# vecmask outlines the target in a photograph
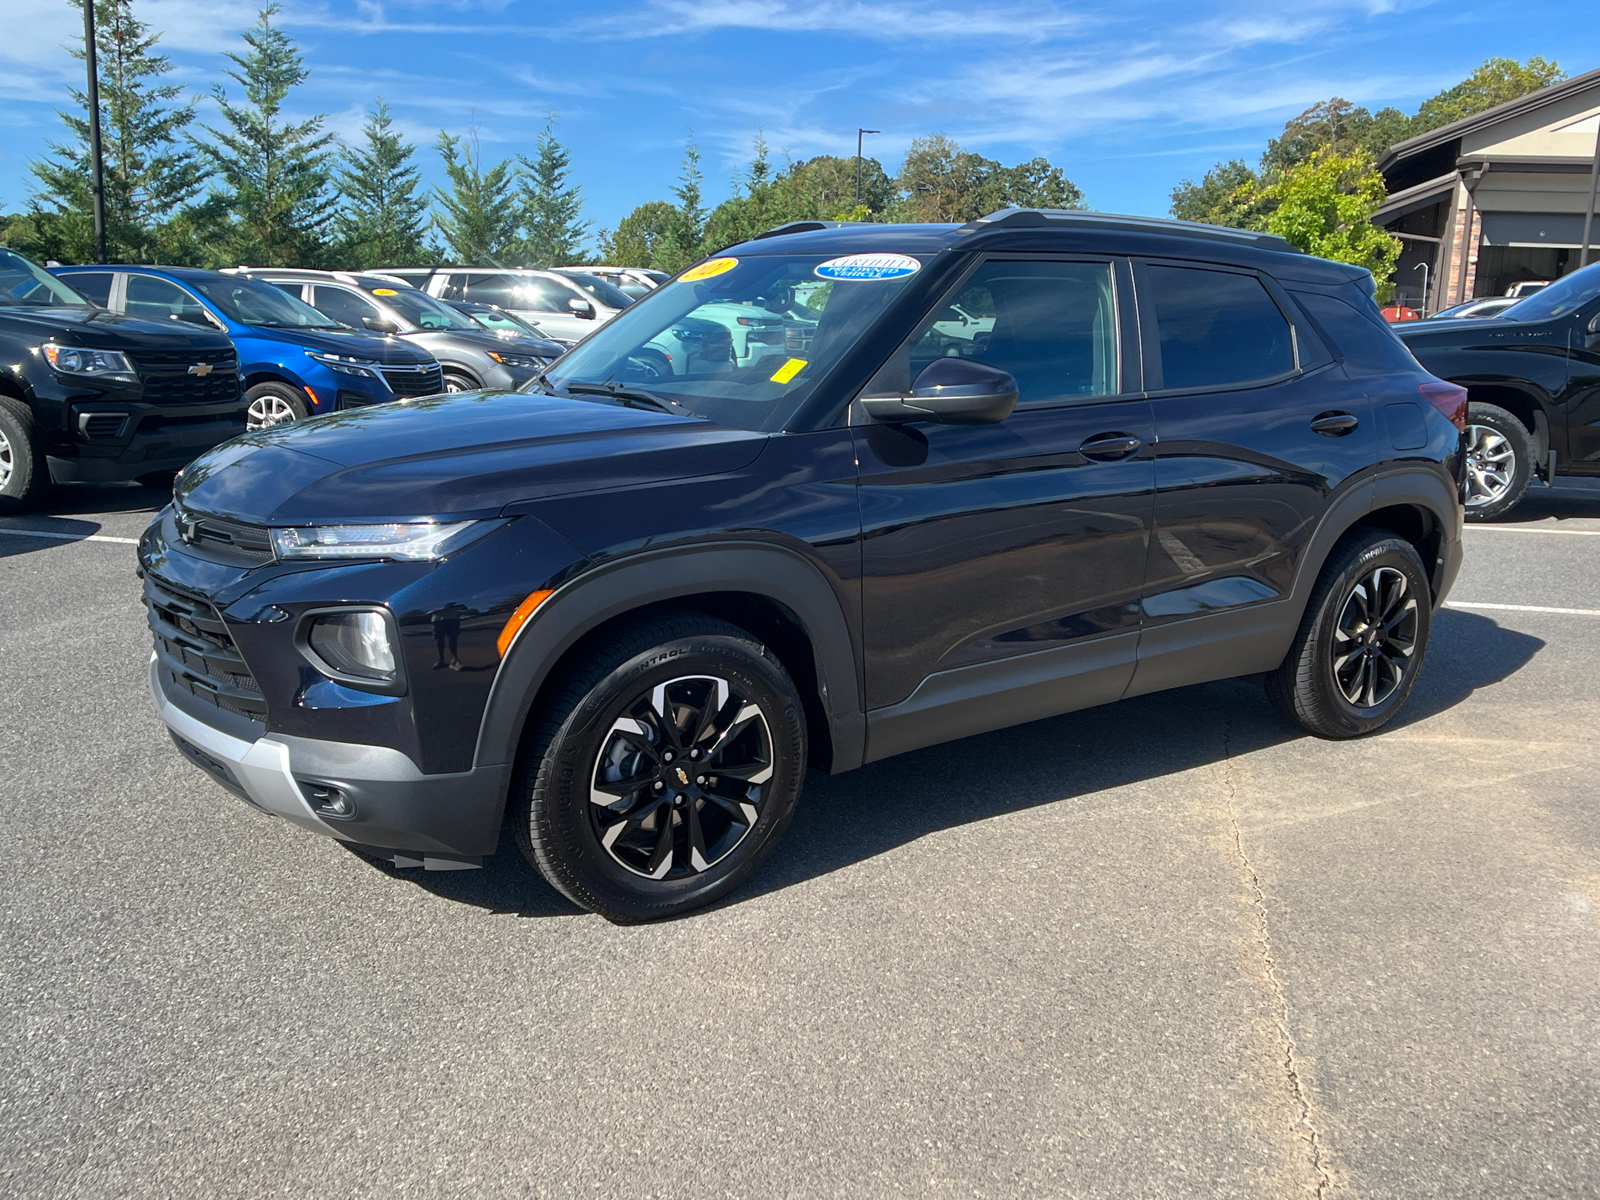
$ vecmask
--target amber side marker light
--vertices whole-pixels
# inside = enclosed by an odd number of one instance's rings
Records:
[[[516,635],[532,616],[539,607],[552,593],[553,589],[545,589],[532,592],[522,601],[505,624],[497,639],[498,655],[503,659]]]

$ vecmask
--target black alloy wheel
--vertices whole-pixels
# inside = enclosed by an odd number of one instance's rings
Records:
[[[537,717],[514,795],[513,830],[526,856],[549,882],[573,902],[618,922],[633,922],[673,915],[710,903],[745,880],[775,844],[790,819],[803,776],[806,749],[803,710],[792,681],[778,660],[744,629],[695,613],[678,613],[626,628],[597,649]]]
[[[1412,544],[1387,531],[1357,528],[1334,551],[1318,579],[1293,646],[1282,665],[1265,679],[1267,694],[1283,716],[1311,734],[1330,739],[1351,738],[1375,731],[1392,719],[1410,693],[1422,664],[1431,627],[1432,591],[1421,560]]]

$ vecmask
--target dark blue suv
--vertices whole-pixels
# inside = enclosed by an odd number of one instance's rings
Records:
[[[118,265],[59,267],[51,270],[96,303],[116,312],[162,322],[175,321],[224,330],[236,346],[247,395],[249,428],[259,428],[312,415],[370,406],[401,398],[431,395],[444,391],[441,367],[429,353],[401,339],[352,330],[277,288],[256,280],[212,271]]]
[[[1460,566],[1465,390],[1426,373],[1381,320],[1368,271],[1307,256],[1269,235],[1093,214],[1008,210],[966,225],[787,225],[698,264],[616,315],[515,394],[466,393],[247,435],[197,460],[141,543],[153,701],[184,756],[258,809],[407,866],[457,870],[494,853],[504,820],[538,871],[575,903],[629,922],[705,905],[747,879],[787,825],[808,766],[835,773],[921,747],[1136,695],[1233,676],[1257,677],[1288,722],[1321,738],[1357,738],[1395,718],[1423,667],[1431,623]],[[742,318],[780,335],[738,354],[725,331]],[[664,336],[700,323],[725,335],[676,340],[672,373],[658,370]]]

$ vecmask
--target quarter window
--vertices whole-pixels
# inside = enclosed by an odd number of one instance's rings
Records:
[[[870,392],[907,390],[919,372],[937,357],[966,357],[1005,370],[1017,379],[1020,404],[1051,402],[1115,394],[1118,390],[1116,315],[1110,264],[1102,262],[992,260],[981,265],[954,296],[928,317],[909,346],[909,362],[892,363],[870,386]]]
[[[1260,280],[1250,275],[1198,268],[1152,265],[1146,268],[1158,337],[1163,388],[1182,389],[1234,386],[1263,381],[1290,373],[1295,366],[1292,336],[1287,320]]]

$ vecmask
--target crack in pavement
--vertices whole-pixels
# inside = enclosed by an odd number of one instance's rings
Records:
[[[1224,795],[1233,851],[1249,884],[1258,925],[1258,943],[1266,977],[1270,985],[1277,1010],[1273,1016],[1283,1042],[1283,1065],[1304,1138],[1308,1143],[1311,1166],[1317,1180],[1315,1196],[1322,1200],[1332,1192],[1333,1178],[1323,1159],[1321,1135],[1314,1121],[1309,1099],[1302,1084],[1296,1062],[1287,995],[1278,974],[1278,964],[1272,949],[1265,896],[1255,868],[1244,849],[1237,811],[1237,790],[1231,750],[1232,718],[1226,718],[1222,738]]]

